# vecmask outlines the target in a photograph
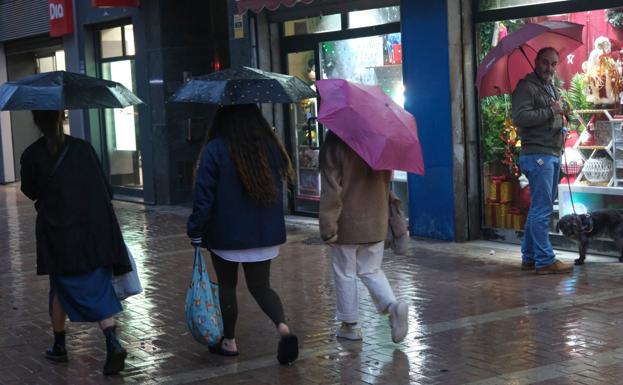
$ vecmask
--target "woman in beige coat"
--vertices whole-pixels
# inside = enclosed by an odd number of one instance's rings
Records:
[[[358,325],[358,309],[357,276],[367,288],[380,314],[389,314],[392,338],[397,343],[404,339],[408,330],[408,306],[405,302],[397,301],[381,266],[388,223],[389,184],[391,176],[391,171],[375,171],[334,133],[330,131],[320,151],[320,168],[322,177],[319,218],[321,238],[331,246],[332,265],[334,273],[337,302],[337,319],[343,322],[336,334],[337,337],[353,340],[362,340],[361,329]]]

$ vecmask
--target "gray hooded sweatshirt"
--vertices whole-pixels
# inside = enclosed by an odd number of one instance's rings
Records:
[[[550,87],[555,95],[551,96],[535,73],[530,73],[519,82],[512,95],[512,116],[513,122],[518,128],[518,133],[521,139],[521,154],[543,154],[560,156],[564,140],[562,129],[563,124],[561,115],[554,114],[550,106],[552,98],[558,99],[560,95],[556,87]]]

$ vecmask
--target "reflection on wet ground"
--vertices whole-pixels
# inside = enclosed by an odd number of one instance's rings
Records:
[[[520,271],[518,250],[513,246],[480,242],[460,244],[413,240],[408,256],[397,256],[388,252],[383,266],[398,297],[410,303],[410,333],[402,344],[391,343],[387,318],[376,314],[365,290],[361,291],[361,313],[365,339],[361,342],[335,341],[334,294],[326,248],[318,241],[316,228],[296,219],[289,221],[289,236],[272,268],[273,287],[282,295],[288,321],[301,340],[301,359],[288,368],[276,364],[277,336],[271,324],[248,294],[241,279],[239,294],[240,317],[236,333],[241,354],[238,358],[217,357],[192,340],[183,319],[184,299],[194,256],[184,232],[188,208],[115,203],[124,236],[136,259],[145,292],[126,301],[125,310],[118,318],[120,334],[129,352],[128,365],[124,375],[105,379],[101,374],[105,350],[103,337],[94,324],[68,324],[69,363],[52,365],[41,356],[51,339],[47,310],[47,277],[35,276],[34,208],[15,185],[0,186],[0,305],[4,314],[0,323],[0,384],[115,384],[120,383],[213,384],[523,384],[616,384],[623,375],[623,266],[614,258],[588,256],[586,265],[565,276],[540,276]],[[565,253],[562,258],[570,262],[574,255]]]

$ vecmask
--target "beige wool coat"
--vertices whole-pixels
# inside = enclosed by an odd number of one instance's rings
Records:
[[[391,176],[391,171],[376,171],[369,167],[366,162],[340,139],[331,133],[323,145],[321,153],[321,192],[319,212],[319,223],[321,236],[324,241],[340,244],[362,244],[383,241],[387,233],[388,220],[389,184]]]

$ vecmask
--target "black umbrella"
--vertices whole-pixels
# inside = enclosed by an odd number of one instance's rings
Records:
[[[0,110],[50,110],[100,108],[122,108],[143,103],[140,99],[125,87],[119,83],[70,72],[62,71],[53,71],[29,76],[16,81],[11,81],[0,85]]]
[[[208,75],[195,77],[185,83],[169,100],[176,102],[215,104],[225,105],[261,103],[290,103],[305,99],[316,97],[316,93],[300,79],[292,76],[270,72],[243,66],[239,66],[213,73]]]

